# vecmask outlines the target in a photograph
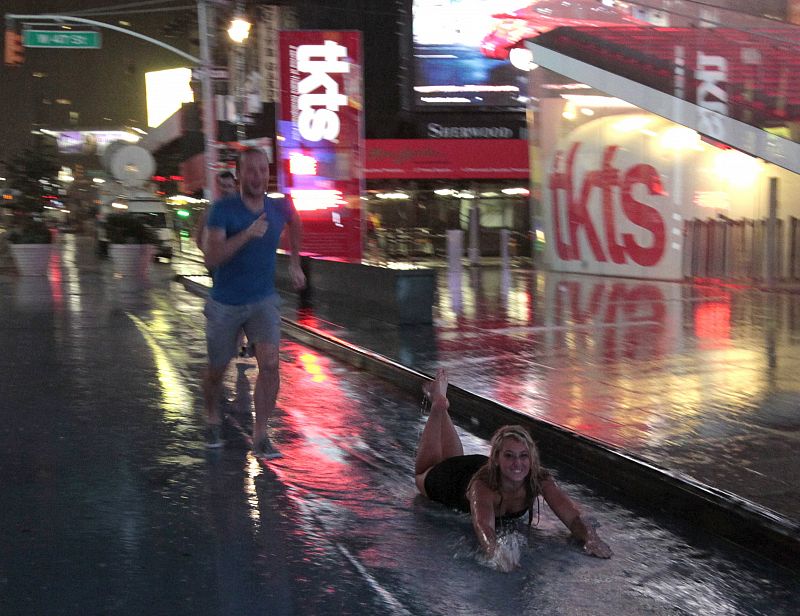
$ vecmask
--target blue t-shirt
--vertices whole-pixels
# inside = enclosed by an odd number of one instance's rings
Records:
[[[285,198],[275,199],[264,196],[264,208],[269,227],[263,237],[251,239],[229,260],[215,268],[212,274],[213,284],[210,294],[211,298],[223,304],[240,305],[261,301],[275,293],[274,284],[276,252],[283,228],[291,216],[291,205]],[[224,228],[227,238],[237,234],[251,225],[261,215],[252,213],[245,205],[240,195],[235,195],[218,201],[213,204],[207,223],[207,228]]]

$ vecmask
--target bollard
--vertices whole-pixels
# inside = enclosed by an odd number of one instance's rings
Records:
[[[470,208],[469,213],[469,240],[468,255],[470,265],[479,265],[480,261],[479,232],[479,211],[476,204],[473,203]]]
[[[447,252],[448,266],[451,271],[461,270],[463,253],[463,231],[459,229],[453,229],[451,230],[447,230]]]
[[[510,229],[500,229],[500,253],[502,264],[505,266],[507,266],[509,262]]]

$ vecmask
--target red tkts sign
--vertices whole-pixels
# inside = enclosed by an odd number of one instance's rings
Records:
[[[418,139],[414,140],[368,140],[366,154],[366,178],[371,179],[446,179],[516,179],[527,180],[529,176],[528,159],[528,145],[526,140],[498,139]]]
[[[355,260],[361,259],[361,232],[360,199],[363,183],[363,102],[361,94],[361,46],[360,33],[351,31],[281,31],[280,36],[281,102],[278,130],[279,187],[291,198],[304,223],[303,252]]]
[[[632,262],[640,266],[649,267],[657,265],[664,255],[666,242],[665,223],[658,209],[641,201],[633,195],[637,187],[644,196],[660,196],[665,194],[659,173],[652,165],[640,163],[627,168],[617,168],[614,158],[620,146],[613,145],[605,147],[599,168],[585,172],[580,183],[574,181],[574,162],[581,144],[573,142],[562,168],[563,152],[558,152],[554,160],[549,180],[551,212],[557,256],[564,261],[581,261],[589,256],[582,254],[578,238],[579,232],[584,231],[594,261],[621,264]],[[622,220],[649,232],[647,245],[637,240],[633,233],[623,231]],[[600,215],[593,221],[588,209],[591,196],[600,194]],[[566,229],[562,227],[562,219],[567,221]],[[622,217],[615,213],[621,209]]]

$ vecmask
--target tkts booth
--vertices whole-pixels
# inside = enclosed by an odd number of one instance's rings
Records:
[[[531,164],[541,170],[543,199],[535,218],[547,268],[559,271],[671,280],[693,277],[772,280],[800,278],[800,145],[797,141],[800,118],[800,56],[795,45],[783,42],[776,33],[735,31],[731,29],[605,28],[558,28],[527,42],[539,67],[531,73],[530,95],[537,103],[529,133],[540,154]]]

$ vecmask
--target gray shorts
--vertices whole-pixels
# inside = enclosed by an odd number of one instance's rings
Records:
[[[278,346],[280,342],[280,309],[281,299],[277,293],[265,299],[255,303],[240,305],[223,304],[208,297],[204,310],[206,318],[206,337],[209,365],[213,367],[224,367],[238,352],[238,338],[240,330],[244,331],[250,343],[268,343]]]

